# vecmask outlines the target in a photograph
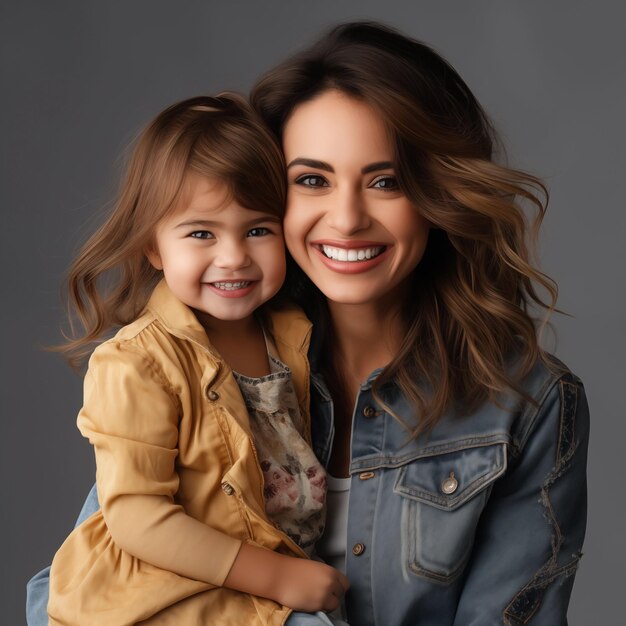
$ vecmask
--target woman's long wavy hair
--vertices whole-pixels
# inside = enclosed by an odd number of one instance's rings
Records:
[[[109,217],[84,245],[69,271],[67,291],[71,333],[65,344],[57,348],[75,368],[80,366],[93,347],[109,331],[136,319],[144,307],[152,290],[163,274],[147,261],[145,252],[152,243],[157,224],[179,206],[188,174],[193,173],[215,179],[226,185],[230,197],[246,208],[283,217],[286,193],[284,160],[277,142],[243,97],[232,93],[224,93],[214,97],[199,96],[174,104],[158,115],[140,135],[133,150],[118,199]]]
[[[547,189],[537,177],[494,163],[495,132],[482,108],[457,72],[431,48],[371,21],[341,25],[261,78],[253,89],[250,101],[280,141],[285,124],[296,106],[334,88],[371,105],[385,121],[393,139],[396,172],[400,188],[432,226],[424,256],[414,273],[412,289],[404,304],[404,321],[408,330],[401,350],[377,379],[373,390],[378,401],[385,406],[381,391],[385,383],[395,378],[421,418],[414,424],[405,424],[416,435],[430,429],[450,407],[467,414],[488,399],[497,401],[501,393],[512,389],[524,395],[519,381],[539,359],[552,364],[537,342],[539,321],[533,318],[532,307],[545,311],[544,322],[556,305],[557,285],[532,265],[528,243],[535,239],[547,205]],[[292,266],[290,279],[293,292],[315,322],[327,334],[325,342],[332,342],[332,328],[323,296],[305,275]],[[344,380],[337,362],[330,357],[325,365],[331,381]],[[535,218],[530,230],[520,202],[534,208]],[[537,285],[547,293],[545,299],[536,290]]]

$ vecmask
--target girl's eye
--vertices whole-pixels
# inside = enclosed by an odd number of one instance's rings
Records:
[[[299,177],[295,180],[296,184],[304,186],[304,187],[317,188],[327,187],[328,183],[325,178],[319,175],[314,175],[308,174]]]
[[[248,231],[248,236],[253,237],[259,237],[271,234],[271,232],[268,228],[262,227],[256,227]]]
[[[214,238],[214,235],[209,231],[193,231],[189,236],[193,238],[202,239],[210,239]]]
[[[371,187],[385,191],[397,191],[399,188],[396,177],[388,175],[384,175],[376,178],[371,185]]]

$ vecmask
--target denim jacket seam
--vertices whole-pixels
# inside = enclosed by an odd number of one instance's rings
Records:
[[[581,551],[572,555],[573,559],[563,566],[558,566],[558,557],[561,550],[564,538],[550,498],[550,488],[568,469],[570,461],[578,448],[579,443],[575,437],[575,425],[577,409],[577,395],[573,400],[567,395],[568,387],[579,388],[582,384],[573,374],[565,374],[557,380],[560,404],[559,411],[559,428],[554,467],[545,480],[541,489],[541,502],[545,509],[547,518],[553,533],[551,539],[551,554],[547,561],[541,566],[524,587],[517,592],[503,612],[505,626],[522,626],[529,622],[542,604],[543,593],[552,582],[561,576],[568,577],[575,573],[582,555]],[[566,450],[561,450],[568,432],[571,436]]]

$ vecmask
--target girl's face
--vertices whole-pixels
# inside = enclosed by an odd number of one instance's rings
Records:
[[[230,198],[224,186],[218,182],[191,173],[186,180],[186,188],[180,208],[160,222],[157,227],[153,246],[147,253],[148,259],[155,268],[163,271],[166,282],[173,293],[186,305],[211,317],[226,321],[242,320],[250,316],[261,305],[277,293],[285,278],[285,252],[280,219],[276,216],[244,208]]]
[[[283,144],[288,170],[288,199],[284,226],[286,243],[296,262],[331,302],[351,304],[373,303],[385,299],[398,301],[406,295],[402,287],[421,259],[427,243],[429,224],[399,189],[394,171],[393,148],[383,120],[372,107],[361,101],[336,90],[330,90],[295,108],[285,127]]]

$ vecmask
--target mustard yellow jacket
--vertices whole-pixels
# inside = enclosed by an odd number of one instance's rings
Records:
[[[155,289],[142,316],[93,351],[84,385],[84,405],[78,417],[78,429],[94,445],[97,465],[97,487],[101,509],[74,530],[57,553],[52,564],[48,611],[51,625],[95,626],[166,625],[186,626],[227,625],[282,625],[291,611],[268,599],[255,597],[221,587],[243,541],[296,556],[307,556],[265,517],[262,474],[255,452],[246,407],[230,368],[211,347],[205,332],[193,314],[162,282]],[[306,356],[312,327],[302,312],[294,308],[269,312],[269,326],[280,358],[289,366],[309,438],[309,368]]]

